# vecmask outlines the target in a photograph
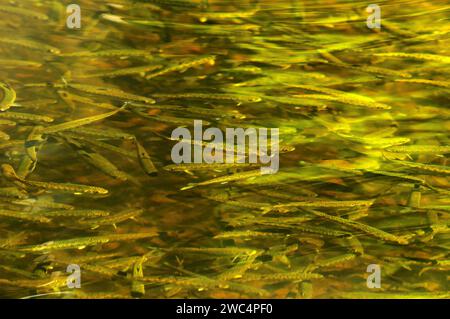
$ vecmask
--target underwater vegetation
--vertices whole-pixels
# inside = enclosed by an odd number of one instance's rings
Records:
[[[81,28],[68,28],[66,4],[55,0],[1,1],[0,7],[0,297],[5,298],[449,298],[450,144],[450,30],[448,1],[381,1],[381,28],[368,28],[368,2],[336,0],[223,1],[165,0],[79,0]],[[170,150],[178,143],[196,144],[171,138],[173,130],[181,126],[192,131],[194,120],[201,120],[206,128],[279,128],[279,172],[263,175],[256,163],[173,163]],[[214,151],[250,157],[255,151],[218,145]],[[382,286],[370,288],[367,281],[373,264],[379,267]],[[74,265],[80,267],[80,288],[73,288],[68,280]]]

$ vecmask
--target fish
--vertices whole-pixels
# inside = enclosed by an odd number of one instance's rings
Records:
[[[448,81],[441,81],[425,79],[419,79],[416,78],[412,79],[397,79],[396,82],[411,83],[419,84],[423,84],[440,87],[445,88],[450,88],[450,82]]]
[[[72,139],[67,136],[63,138],[76,150],[76,152],[80,155],[91,165],[99,170],[105,174],[120,181],[127,181],[129,176],[114,165],[114,164],[102,155],[93,151],[90,147],[84,146]]]
[[[162,65],[146,65],[144,66],[134,67],[119,69],[119,70],[100,72],[99,73],[85,74],[78,75],[77,78],[85,78],[104,77],[111,78],[130,75],[137,74],[144,74],[148,72],[153,71],[162,67]]]
[[[0,111],[5,111],[9,109],[15,102],[16,98],[16,93],[12,87],[6,83],[0,82],[0,89],[2,92],[2,96],[0,100]]]
[[[321,87],[311,85],[307,85],[295,84],[296,85],[291,85],[292,87],[322,93],[333,96],[338,101],[343,103],[357,106],[361,106],[376,109],[387,110],[391,109],[391,106],[381,103],[377,102],[374,100],[368,97],[352,93],[349,93],[337,90]]]
[[[0,39],[0,43],[4,43],[10,45],[18,46],[23,47],[28,49],[32,49],[40,51],[44,51],[57,55],[61,53],[60,49],[57,48],[43,43],[23,38],[17,39],[19,38],[10,38],[2,36]]]
[[[253,255],[262,252],[262,250],[252,248],[236,247],[175,247],[171,248],[171,252],[177,253],[197,253],[202,254],[225,255],[238,255],[242,254],[249,255]]]
[[[40,198],[36,199],[32,198],[26,198],[28,199],[17,200],[13,201],[14,204],[19,205],[33,207],[44,208],[62,210],[70,210],[74,209],[74,206],[67,204],[55,202],[48,200],[44,198]]]
[[[159,173],[152,161],[150,156],[142,145],[136,140],[134,140],[134,142],[136,147],[136,151],[138,156],[139,162],[141,165],[146,174],[150,176],[155,176]]]
[[[74,102],[77,102],[101,108],[112,110],[116,110],[118,108],[113,105],[108,103],[102,102],[96,102],[93,100],[89,98],[74,94],[64,90],[58,90],[57,92],[58,94],[65,103],[73,109],[77,108]]]
[[[235,181],[242,180],[250,179],[265,174],[259,169],[255,169],[257,170],[254,170],[227,175],[211,179],[206,181],[196,183],[192,183],[180,189],[182,190],[186,190],[190,189],[194,187],[203,186],[214,184],[218,184],[218,183],[222,184]]]
[[[243,103],[256,103],[262,101],[261,96],[253,95],[234,94],[218,93],[178,93],[176,94],[153,94],[152,96],[156,98],[173,99],[193,99],[216,100],[229,100],[237,102],[240,104]]]
[[[338,201],[314,199],[314,200],[307,201],[291,202],[283,204],[278,204],[273,206],[272,209],[276,211],[282,211],[289,210],[289,208],[301,207],[312,207],[333,208],[337,208],[360,207],[369,207],[373,204],[374,200],[360,200]]]
[[[177,71],[184,71],[184,70],[204,64],[210,65],[214,65],[215,63],[216,56],[212,55],[213,56],[202,56],[202,57],[184,61],[181,61],[173,65],[171,65],[164,69],[154,73],[150,74],[145,77],[148,80],[169,73]]]
[[[126,106],[122,106],[122,107],[110,112],[105,113],[79,119],[50,126],[45,127],[37,131],[42,134],[50,134],[72,129],[82,126],[90,124],[94,122],[99,121],[112,116],[123,110]]]
[[[404,145],[392,146],[387,148],[386,151],[394,153],[417,154],[445,154],[450,153],[450,145],[433,145],[417,144],[415,145]]]
[[[3,118],[17,120],[22,121],[39,122],[50,123],[54,121],[54,119],[48,116],[25,113],[13,112],[10,111],[6,112],[1,112],[0,114],[0,118]]]
[[[138,281],[139,280],[134,280],[132,281],[131,290],[131,295],[136,298],[139,297],[143,297],[145,294],[145,287],[143,283]],[[135,279],[143,278],[144,277],[143,266],[142,264],[144,260],[144,258],[143,258],[139,261],[134,263],[132,269],[132,278]]]
[[[23,156],[22,157],[17,170],[17,176],[24,179],[30,175],[32,173],[33,173],[36,168],[37,164],[37,160],[33,161],[27,154]],[[16,184],[20,184],[19,180]]]
[[[268,203],[262,202],[247,201],[238,199],[232,199],[228,196],[225,194],[215,193],[217,194],[207,194],[203,197],[213,200],[224,203],[224,204],[234,206],[260,210],[262,211],[262,214],[264,214],[271,211],[272,207],[272,205]]]
[[[285,236],[285,234],[281,233],[264,232],[247,230],[242,230],[244,231],[233,231],[223,232],[218,234],[213,237],[215,239],[219,239],[240,238],[260,238],[258,237],[265,238],[269,238],[281,236]]]
[[[48,223],[52,220],[44,216],[38,216],[24,212],[19,211],[7,210],[0,208],[0,216],[5,217],[22,220],[30,222]]]
[[[91,145],[92,146],[104,149],[118,154],[127,157],[135,159],[137,159],[137,155],[136,152],[126,150],[126,149],[107,143],[71,132],[66,131],[63,133],[58,134],[64,136],[68,137],[73,140],[78,140]],[[134,138],[135,137],[130,137],[130,139]]]
[[[80,135],[86,135],[98,138],[114,139],[123,140],[134,140],[135,136],[131,134],[114,129],[106,128],[99,129],[101,128],[87,127],[77,127],[75,131],[69,130],[70,132],[74,132]]]
[[[404,236],[399,236],[388,233],[384,231],[368,225],[354,221],[349,220],[336,216],[331,215],[321,212],[314,210],[308,209],[307,211],[314,215],[339,224],[361,231],[368,235],[385,241],[392,242],[402,245],[406,245],[409,243],[408,239]]]
[[[186,171],[188,172],[193,171],[220,171],[225,170],[242,168],[246,168],[254,166],[261,166],[257,164],[247,163],[209,163],[211,164],[205,163],[191,163],[189,164],[170,164],[163,167],[163,169],[171,172]]]
[[[149,97],[141,96],[126,92],[120,89],[108,87],[96,86],[84,84],[76,83],[68,83],[67,86],[76,90],[92,94],[113,97],[126,101],[136,101],[145,103],[150,104],[154,104],[155,100]]]
[[[31,67],[38,68],[42,67],[42,63],[34,61],[25,60],[7,59],[0,59],[0,65],[5,68],[27,67]]]
[[[408,292],[379,292],[357,291],[346,292],[344,291],[340,291],[336,294],[342,298],[355,299],[450,299],[450,292],[442,292],[438,291],[434,292],[423,292],[425,291],[418,292],[414,291]]]
[[[26,180],[18,176],[12,166],[8,164],[2,164],[1,169],[4,176],[11,180],[16,181],[27,186],[40,189],[67,192],[75,194],[107,195],[109,191],[101,187],[91,186],[79,184],[65,183],[43,182]]]
[[[31,214],[35,216],[54,217],[77,217],[92,218],[109,216],[111,214],[107,211],[102,210],[86,209],[71,209],[67,210],[59,210],[41,211]]]
[[[288,272],[268,274],[247,274],[241,278],[239,278],[239,282],[258,281],[282,281],[299,282],[307,280],[323,278],[323,275],[315,273],[310,273],[299,271],[292,272]]]
[[[104,244],[109,242],[122,241],[130,241],[142,239],[147,238],[152,238],[158,235],[156,232],[149,232],[147,233],[133,233],[115,234],[95,236],[75,238],[64,240],[58,240],[45,242],[41,244],[35,245],[24,246],[18,247],[19,251],[34,253],[38,252],[71,249],[84,249],[85,247],[98,245],[99,244]]]
[[[410,138],[404,137],[393,137],[367,136],[358,136],[337,132],[336,134],[349,140],[368,145],[376,147],[386,148],[392,146],[405,144],[410,142]]]
[[[31,160],[31,161],[36,162],[37,160],[37,154],[38,150],[46,140],[46,139],[43,138],[41,133],[40,133],[43,128],[42,126],[35,126],[27,137],[24,144],[25,148],[27,154]]]
[[[415,53],[395,52],[386,52],[382,53],[374,53],[375,56],[386,57],[394,57],[420,60],[427,61],[438,62],[448,64],[450,63],[450,56],[437,55],[433,54],[419,53]]]
[[[151,57],[151,52],[146,50],[128,49],[112,49],[108,50],[88,51],[83,51],[68,53],[63,53],[59,56],[66,57],[122,57]]]
[[[122,212],[105,216],[98,218],[81,221],[82,224],[86,224],[91,226],[92,229],[94,229],[104,225],[113,225],[114,228],[117,228],[117,224],[121,222],[125,221],[129,219],[134,219],[138,216],[144,212],[144,210],[142,209],[129,209],[131,210],[126,210]]]
[[[408,161],[403,161],[391,159],[390,161],[396,164],[423,171],[428,172],[445,175],[449,175],[450,173],[450,168],[449,166],[430,164]]]

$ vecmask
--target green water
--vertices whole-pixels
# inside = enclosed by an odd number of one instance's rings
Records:
[[[367,27],[369,1],[114,1],[80,0],[81,29],[68,28],[65,2],[44,0],[4,1],[0,3],[0,128],[0,161],[4,170],[0,180],[0,298],[88,298],[448,298],[449,244],[449,88],[449,1],[380,1],[381,29]],[[192,132],[194,120],[202,120],[206,128],[278,128],[281,151],[277,174],[199,185],[214,178],[254,170],[254,166],[223,169],[216,167],[185,171],[171,171],[172,131],[181,126]],[[125,109],[104,119],[73,128],[50,131],[51,126],[108,112],[125,105]],[[64,192],[54,188],[68,183],[103,188],[107,194],[83,194],[75,189]],[[81,268],[81,288],[68,288],[66,267],[74,263]],[[368,265],[379,265],[382,287],[368,288]],[[100,236],[109,240],[63,246],[57,241]],[[117,240],[116,235],[147,233],[148,238]],[[150,156],[143,161],[136,149],[136,140]],[[85,216],[95,210],[110,216]],[[13,168],[16,175],[8,175],[6,168]],[[94,92],[85,85],[103,88]]]

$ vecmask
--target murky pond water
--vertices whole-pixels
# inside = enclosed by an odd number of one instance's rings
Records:
[[[0,6],[0,215],[0,298],[381,298],[448,298],[450,185],[449,142],[450,3],[446,1],[229,1],[147,0],[76,1],[79,6],[67,8],[66,2],[45,0],[1,1]],[[171,137],[176,127],[194,131],[194,120],[202,120],[203,126],[225,132],[227,128],[278,128],[279,171],[264,176],[256,165],[194,164],[174,165],[172,151],[179,141]],[[250,148],[230,151],[246,159],[252,156]],[[203,146],[184,141],[191,148]]]

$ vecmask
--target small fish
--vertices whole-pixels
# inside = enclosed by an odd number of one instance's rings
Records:
[[[145,287],[143,283],[138,281],[139,280],[133,280],[131,286],[131,295],[136,298],[145,296]],[[132,278],[135,279],[139,279],[144,277],[143,269],[143,265],[142,264],[144,260],[143,258],[139,261],[134,263],[132,269]]]
[[[306,268],[309,273],[318,269],[327,267],[334,266],[341,263],[350,261],[355,259],[358,255],[354,254],[349,253],[351,254],[346,254],[326,259],[321,261],[317,261],[310,265]]]
[[[348,227],[356,229],[365,233],[373,237],[386,241],[397,243],[403,245],[408,245],[408,240],[404,237],[391,234],[371,226],[361,223],[355,221],[349,220],[336,216],[331,215],[321,212],[313,210],[308,209],[307,211],[319,217],[321,217],[333,222],[335,222]]]
[[[233,231],[223,232],[218,234],[213,237],[215,239],[219,239],[240,238],[246,238],[250,237],[257,238],[269,238],[282,236],[286,236],[286,235],[282,233],[265,232],[246,230],[242,230],[244,231]]]
[[[73,209],[69,210],[65,209],[67,210],[44,211],[40,211],[33,214],[34,216],[57,217],[89,217],[87,218],[103,217],[108,216],[110,213],[106,211],[101,210],[85,209]]]
[[[14,103],[16,99],[16,93],[13,88],[8,85],[8,84],[1,82],[0,83],[0,89],[3,93],[1,98],[0,101],[0,111],[5,111],[9,109]]]
[[[152,96],[156,98],[177,99],[194,99],[217,100],[228,100],[235,101],[239,103],[254,103],[262,101],[262,97],[254,95],[232,94],[210,93],[211,94],[205,93],[179,93],[177,94],[153,94]]]
[[[409,167],[424,171],[441,174],[445,175],[449,175],[450,173],[450,167],[448,166],[429,164],[415,162],[407,161],[393,160],[389,160],[392,162],[400,165]]]
[[[152,56],[150,52],[145,50],[127,49],[120,49],[116,50],[111,48],[111,50],[89,51],[84,51],[69,53],[64,53],[60,56],[67,57],[132,57],[137,56],[148,57]]]
[[[234,181],[243,180],[260,176],[264,174],[260,169],[256,169],[258,170],[253,170],[244,172],[234,173],[236,174],[227,175],[215,178],[205,181],[197,183],[191,183],[187,186],[181,188],[181,190],[185,190],[190,189],[194,187],[203,186],[220,183],[221,184],[222,184]]]
[[[30,49],[32,49],[42,51],[46,51],[50,53],[58,55],[62,52],[57,48],[43,43],[42,43],[22,38],[21,39],[15,38],[11,38],[3,37],[4,36],[0,37],[0,43],[4,43],[6,44],[24,47]]]
[[[48,223],[52,220],[43,216],[36,216],[32,214],[19,211],[6,210],[1,208],[0,209],[0,216],[5,217],[23,220],[31,222]]]
[[[157,72],[147,75],[146,78],[147,80],[169,73],[177,71],[183,71],[190,68],[198,66],[203,64],[214,65],[215,63],[216,56],[204,56],[206,57],[202,57],[190,60],[184,61],[182,61]]]
[[[73,109],[75,109],[75,103],[73,102],[77,102],[101,108],[112,110],[116,110],[118,108],[108,103],[100,102],[96,102],[93,100],[89,98],[70,93],[64,90],[58,90],[57,92],[58,94],[66,103],[68,105]]]
[[[106,72],[102,72],[90,74],[84,74],[76,77],[79,78],[83,78],[104,77],[111,78],[130,75],[137,74],[144,74],[148,72],[156,70],[162,67],[161,65],[148,65],[144,66],[134,67],[120,69],[118,70]]]
[[[438,292],[440,291],[432,292],[426,292],[422,291],[418,292],[413,291],[409,292],[379,292],[357,291],[346,292],[344,291],[337,291],[337,295],[341,298],[352,299],[422,299],[450,299],[450,292]]]
[[[63,123],[45,127],[40,130],[40,134],[48,134],[55,133],[76,128],[82,126],[107,118],[114,115],[125,108],[125,106],[117,109],[113,111],[101,114],[83,118]]]
[[[277,211],[282,211],[294,207],[311,207],[334,208],[358,207],[369,207],[373,204],[374,200],[358,200],[342,201],[320,200],[312,200],[310,201],[306,201],[292,202],[284,204],[278,204],[273,206],[273,209]]]
[[[70,83],[66,85],[80,91],[92,94],[106,96],[114,97],[122,100],[129,101],[136,101],[145,103],[150,104],[154,104],[155,100],[149,97],[141,96],[129,93],[116,88],[104,87],[82,84],[74,83]]]
[[[268,274],[247,274],[238,280],[242,282],[253,281],[280,281],[299,282],[307,280],[323,278],[323,275],[315,273],[309,273],[301,271],[297,271],[293,272],[288,272]]]
[[[221,193],[217,193],[213,194],[207,194],[203,197],[213,200],[224,203],[224,204],[234,206],[247,208],[261,210],[263,211],[263,214],[270,211],[272,206],[272,205],[268,203],[249,201],[242,200],[238,199],[234,200],[230,198],[229,197],[228,195]]]
[[[408,200],[408,206],[414,208],[420,208],[421,204],[421,196],[420,185],[415,185],[413,190],[412,191]]]
[[[78,184],[64,183],[42,182],[38,181],[32,181],[26,180],[18,176],[12,166],[8,164],[2,164],[1,167],[3,175],[9,179],[34,188],[57,191],[68,192],[75,194],[84,194],[105,195],[110,192],[104,188],[98,187]]]
[[[414,83],[419,84],[423,84],[440,87],[446,88],[450,88],[450,82],[448,81],[442,81],[423,79],[397,79],[396,82]]]
[[[361,137],[347,134],[339,133],[336,134],[338,135],[349,140],[353,141],[374,147],[386,148],[389,147],[404,144],[410,142],[410,139],[406,137],[387,137],[383,138],[377,137],[364,137],[366,136]]]
[[[4,118],[8,119],[19,120],[34,122],[41,122],[50,123],[54,121],[54,119],[48,116],[39,115],[27,113],[22,113],[7,111],[9,112],[1,112],[0,114],[0,118]]]
[[[27,67],[33,67],[38,68],[42,66],[42,63],[37,62],[33,61],[22,60],[8,59],[0,59],[0,65],[5,68]]]
[[[231,256],[244,254],[247,255],[252,255],[257,254],[262,252],[262,250],[252,248],[234,247],[175,247],[170,250],[175,253],[198,253],[202,254],[225,255],[231,255]]]
[[[386,151],[395,153],[416,154],[445,154],[450,153],[450,146],[446,145],[423,145],[418,144],[414,145],[409,145],[393,146],[386,149]]]
[[[139,161],[143,169],[148,175],[152,176],[156,176],[158,173],[158,171],[154,165],[152,161],[150,156],[142,145],[136,140],[134,140],[135,146],[136,144],[136,149]]]
[[[74,209],[74,206],[67,204],[54,202],[50,200],[43,198],[36,199],[30,198],[26,199],[13,201],[14,204],[19,205],[33,207],[52,209],[63,210],[70,210]]]
[[[100,129],[91,127],[79,127],[74,131],[78,134],[91,136],[101,138],[111,139],[126,140],[134,140],[136,136],[115,129],[105,128]]]
[[[86,146],[82,146],[81,144],[74,140],[66,136],[64,138],[69,144],[75,148],[77,153],[81,155],[89,164],[98,169],[102,172],[111,177],[121,181],[128,181],[128,175],[116,167],[115,165],[102,155],[93,151],[93,150]]]
[[[259,166],[259,164],[243,163],[210,163],[212,164],[204,163],[191,163],[189,164],[172,164],[164,166],[163,169],[168,171],[175,172],[184,171],[188,172],[193,171],[220,171],[237,168],[245,168],[253,166]]]
[[[412,175],[405,174],[388,171],[378,170],[371,170],[367,169],[366,171],[374,174],[387,176],[391,177],[395,177],[401,179],[407,180],[415,182],[418,182],[423,185],[426,185],[426,181],[423,178]]]
[[[91,219],[84,221],[81,222],[81,223],[90,225],[93,229],[97,228],[104,225],[113,225],[114,228],[117,228],[117,224],[121,222],[125,221],[129,219],[134,219],[138,216],[144,212],[144,210],[142,209],[129,209],[131,210],[126,210],[120,213],[109,215],[105,217],[95,218],[97,219]]]
[[[37,162],[37,151],[42,145],[46,140],[42,136],[41,132],[43,128],[42,126],[35,126],[27,137],[24,144],[25,146],[26,152],[29,157],[33,162]]]
[[[33,161],[27,154],[23,156],[22,156],[21,160],[20,160],[18,169],[17,170],[17,175],[21,178],[25,179],[32,173],[33,173],[37,165],[37,161]],[[20,182],[15,183],[20,185]]]
[[[373,54],[376,56],[387,57],[395,57],[413,59],[429,61],[444,63],[450,63],[450,56],[446,56],[430,54],[418,53],[413,53],[393,52],[390,52],[386,53],[377,53]]]
[[[127,157],[137,159],[137,155],[136,152],[129,151],[123,148],[107,143],[101,141],[86,137],[73,133],[65,131],[63,135],[75,140],[79,140],[92,146],[101,148]],[[132,136],[130,139],[133,138]]]
[[[42,244],[27,246],[18,247],[19,251],[30,252],[37,252],[58,250],[71,249],[83,249],[88,246],[109,243],[107,242],[123,241],[140,240],[138,239],[151,238],[157,236],[157,233],[153,232],[147,233],[139,233],[119,234],[115,234],[96,236],[75,238],[66,240],[49,241]]]
[[[367,107],[370,108],[388,110],[392,108],[388,105],[374,101],[374,100],[368,97],[352,93],[349,93],[337,90],[321,87],[310,85],[304,85],[296,84],[291,87],[299,88],[305,90],[313,91],[330,95],[336,98],[336,100],[345,104],[349,104],[357,106]]]

